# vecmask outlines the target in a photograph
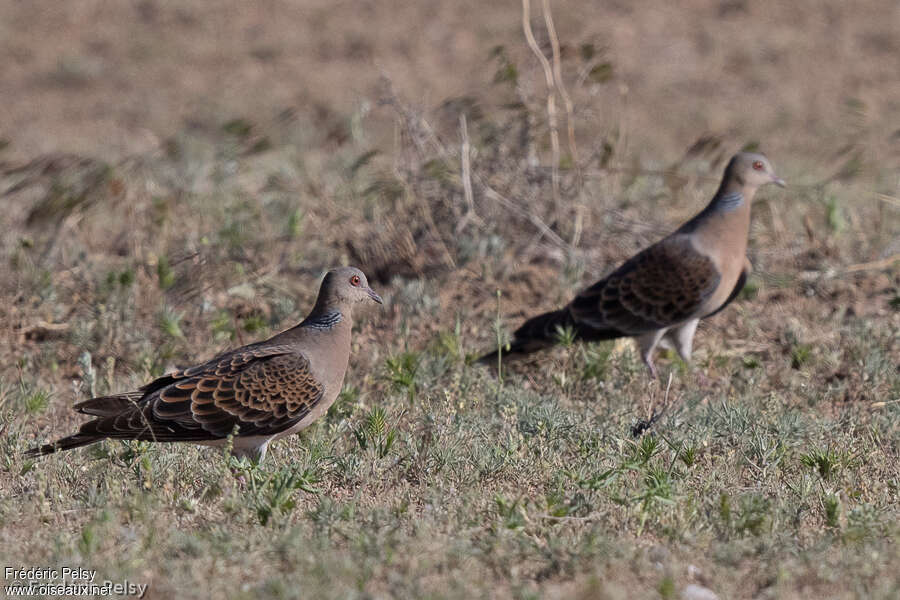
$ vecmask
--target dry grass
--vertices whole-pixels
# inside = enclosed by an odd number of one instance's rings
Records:
[[[693,2],[674,8],[554,4],[559,63],[536,2],[531,23],[538,46],[572,98],[575,140],[569,140],[564,97],[558,98],[559,149],[550,146],[546,77],[522,34],[521,5],[266,3],[260,8],[85,2],[31,11],[19,2],[0,7],[0,44],[15,60],[0,75],[8,94],[1,116],[0,182],[6,231],[0,243],[0,445],[0,535],[3,565],[70,565],[101,569],[98,577],[150,583],[149,597],[677,597],[689,583],[706,586],[725,598],[894,598],[899,594],[900,266],[899,104],[891,2],[862,7],[805,2],[766,7],[745,2]],[[88,395],[133,388],[154,375],[291,326],[311,304],[318,277],[327,267],[350,262],[365,268],[388,303],[361,318],[346,388],[328,417],[303,435],[278,443],[241,488],[220,453],[191,447],[109,443],[36,462],[22,461],[21,450],[78,426],[70,404]],[[755,205],[750,254],[756,271],[740,301],[701,327],[691,368],[669,355],[660,362],[672,385],[650,382],[630,346],[561,347],[497,381],[467,361],[526,315],[556,305],[703,206],[729,153],[758,144],[792,186],[763,193]],[[665,415],[638,439],[631,429],[665,404]]]

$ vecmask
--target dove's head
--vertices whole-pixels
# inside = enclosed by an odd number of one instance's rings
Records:
[[[757,188],[767,184],[772,183],[780,187],[785,187],[785,181],[777,176],[769,160],[763,154],[748,152],[742,152],[734,156],[728,165],[727,172],[730,177],[738,180],[742,186]]]
[[[361,270],[354,267],[341,267],[329,271],[324,278],[320,292],[320,298],[324,297],[333,302],[346,305],[354,305],[364,301],[372,301],[382,305],[382,298],[370,288],[366,276]]]

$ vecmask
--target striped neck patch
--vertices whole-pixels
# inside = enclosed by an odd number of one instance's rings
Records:
[[[342,321],[343,317],[340,311],[331,311],[319,315],[307,317],[300,326],[321,330],[330,329]]]
[[[731,192],[723,194],[716,199],[715,208],[722,211],[729,212],[737,208],[742,205],[744,201],[744,197],[742,193],[738,191],[739,192]]]

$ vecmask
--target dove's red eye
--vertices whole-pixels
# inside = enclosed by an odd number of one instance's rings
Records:
[[[360,278],[358,275],[354,275],[350,278],[350,282],[352,286],[358,287],[360,284]]]
[[[763,161],[758,161],[758,160],[754,162],[752,166],[754,170],[759,170],[757,171],[763,170],[764,166],[762,162]]]

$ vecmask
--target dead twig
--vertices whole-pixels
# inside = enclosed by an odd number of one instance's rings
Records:
[[[884,259],[851,265],[843,269],[843,273],[850,273],[871,270],[877,270],[886,269],[892,267],[895,263],[900,262],[900,254],[895,254]]]
[[[497,192],[482,181],[478,183],[484,188],[484,192],[486,196],[499,203],[506,208],[517,215],[528,220],[549,240],[561,248],[570,253],[573,249],[545,223],[537,216],[519,207],[514,203]]]
[[[548,121],[550,130],[552,162],[552,185],[554,204],[554,209],[558,216],[560,208],[559,154],[559,140],[556,111],[556,91],[553,73],[550,63],[540,49],[534,37],[530,22],[530,0],[522,0],[523,13],[522,18],[523,30],[529,47],[538,59],[544,72],[546,84],[548,89],[547,104]]]
[[[456,263],[450,250],[447,246],[434,219],[430,205],[426,203],[418,203],[419,209],[433,237],[440,248],[444,258],[444,264],[452,269],[456,269]],[[414,193],[404,180],[404,186],[407,199],[414,197]]]
[[[559,39],[556,32],[549,0],[543,0],[542,8],[549,37],[551,43],[553,66],[553,73],[556,89],[561,96],[566,113],[567,134],[570,157],[575,170],[576,182],[579,191],[576,203],[576,212],[571,242],[572,246],[577,246],[583,231],[586,208],[580,192],[583,186],[582,178],[580,172],[580,164],[575,137],[574,118],[573,119],[574,106],[563,80],[562,74]]]
[[[673,376],[670,372],[664,396],[663,401],[658,411],[654,409],[652,400],[648,412],[648,418],[638,421],[632,428],[631,432],[633,437],[639,437],[657,422],[665,413],[669,407],[669,393],[673,380]]]
[[[67,323],[53,323],[40,321],[24,327],[18,330],[20,339],[41,341],[49,339],[61,338],[70,331],[70,325]]]
[[[877,198],[882,202],[891,206],[895,208],[900,208],[900,199],[886,194],[878,193]]]
[[[606,518],[606,514],[596,513],[583,516],[558,516],[546,514],[539,517],[542,519],[563,522],[590,522],[605,518]]]
[[[533,224],[543,237],[569,255],[574,254],[574,248],[549,227],[541,218],[529,211],[520,207],[490,186],[472,166],[468,152],[462,154],[468,158],[468,175],[463,174],[464,194],[467,178],[481,189],[484,196],[498,203],[509,211]],[[431,145],[440,156],[449,156],[449,151],[429,123],[422,117],[407,107],[393,94],[389,82],[385,83],[387,89],[380,103],[394,108],[400,117],[406,130],[410,132],[413,139],[418,140],[420,150],[424,151],[426,144]],[[446,263],[454,264],[445,245],[440,240],[445,256],[450,258]],[[399,177],[409,194],[409,185],[403,177]],[[437,225],[430,218],[429,227],[435,231]],[[552,87],[553,81],[551,72],[549,82]],[[474,208],[474,190],[471,201]],[[464,134],[468,137],[467,126]]]
[[[574,106],[563,81],[561,67],[560,46],[553,19],[549,0],[543,0],[543,11],[551,45],[553,62],[553,72],[556,88],[562,99],[566,111],[568,142],[571,157],[577,169],[579,163],[578,154],[576,143],[573,114]]]
[[[470,220],[474,220],[481,224],[483,224],[475,209],[474,196],[472,188],[470,154],[470,144],[467,126],[467,122],[465,114],[460,114],[461,158],[461,175],[465,201],[467,208],[465,215],[461,218],[456,227],[456,233],[458,234],[463,230]]]

